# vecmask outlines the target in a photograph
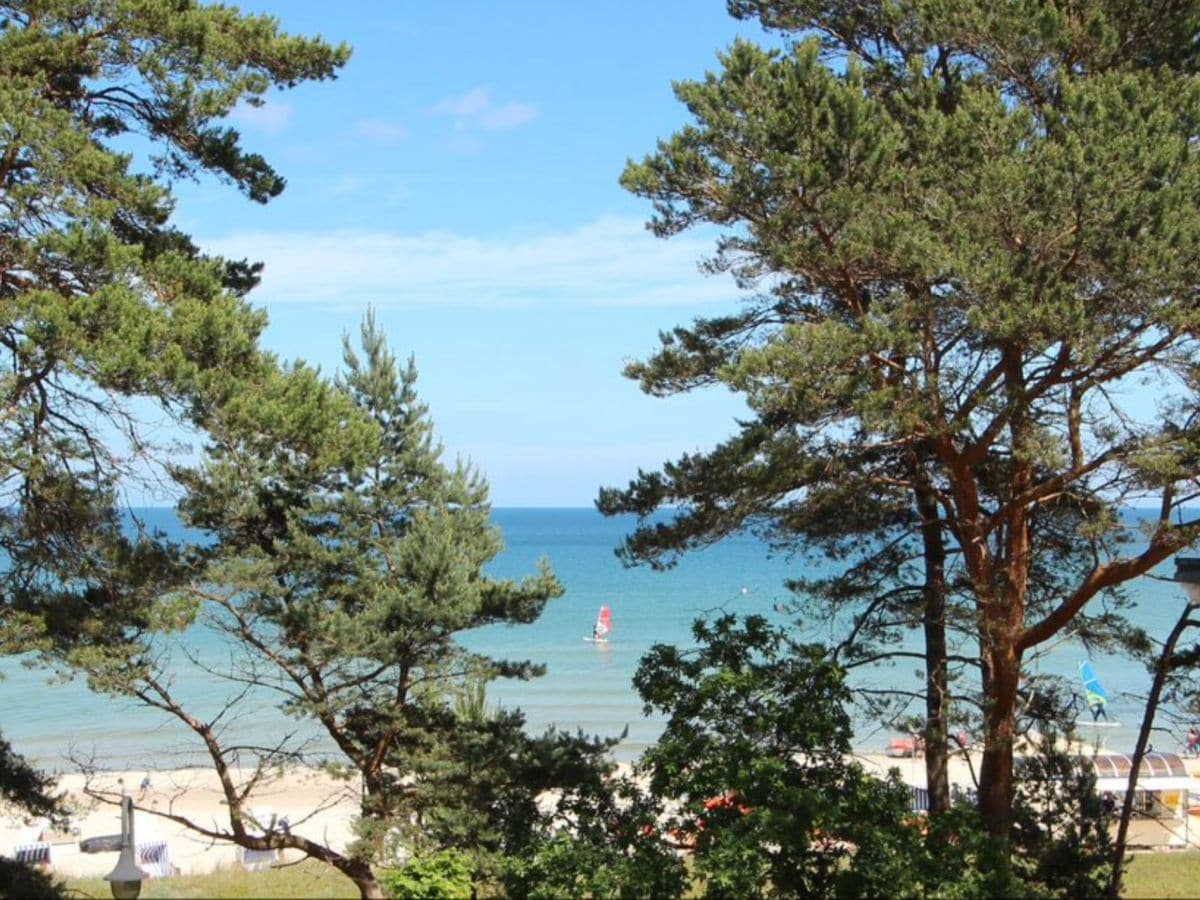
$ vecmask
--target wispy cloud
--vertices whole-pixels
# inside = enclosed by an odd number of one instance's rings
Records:
[[[538,114],[538,110],[532,105],[515,101],[511,101],[502,105],[487,108],[479,117],[480,126],[487,130],[506,130],[514,128],[533,120]]]
[[[284,100],[271,100],[260,106],[253,106],[243,103],[233,109],[229,116],[230,120],[245,127],[272,134],[282,131],[289,123],[293,113],[293,107]]]
[[[204,241],[212,252],[264,261],[266,265],[262,285],[254,297],[269,304],[316,304],[332,308],[370,302],[380,306],[430,303],[469,306],[512,307],[542,304],[625,305],[657,306],[727,301],[737,292],[729,278],[701,276],[696,263],[713,249],[711,239],[687,234],[667,241],[655,239],[637,219],[605,218],[564,231],[504,237],[483,237],[445,232],[410,234],[373,231],[342,231],[331,233],[234,233]]]
[[[355,122],[354,131],[361,136],[381,144],[392,145],[402,141],[407,137],[408,131],[402,124],[384,120],[367,118]]]
[[[457,130],[469,130],[500,131],[512,129],[535,119],[539,111],[535,106],[520,101],[496,102],[492,99],[489,88],[477,87],[459,96],[444,99],[430,109],[434,114],[451,117]]]
[[[293,185],[297,193],[316,201],[332,198],[344,198],[369,194],[371,203],[379,208],[407,203],[411,195],[411,188],[392,174],[326,173],[310,173],[303,181],[299,180]]]

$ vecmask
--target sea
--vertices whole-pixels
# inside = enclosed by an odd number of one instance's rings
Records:
[[[613,753],[621,762],[636,759],[661,734],[663,719],[646,713],[631,681],[640,660],[655,643],[690,645],[694,620],[723,613],[758,613],[790,622],[778,609],[794,600],[784,581],[811,572],[812,561],[776,552],[751,534],[737,535],[685,556],[667,571],[625,567],[613,551],[636,524],[630,517],[605,518],[592,508],[566,509],[499,508],[492,515],[504,536],[506,548],[489,566],[490,576],[516,579],[532,574],[539,559],[547,559],[566,590],[530,625],[484,627],[461,635],[462,645],[497,658],[543,663],[546,675],[527,681],[497,681],[488,686],[488,703],[522,710],[532,733],[552,727],[621,739]],[[31,659],[0,658],[0,731],[16,751],[50,772],[76,770],[85,765],[105,769],[165,769],[206,763],[195,736],[164,713],[90,691],[85,683],[31,665]],[[1094,653],[1089,657],[1110,695],[1108,726],[1082,729],[1082,735],[1116,751],[1131,751],[1150,676],[1143,665],[1116,654]],[[217,633],[197,624],[183,639],[175,654],[174,689],[202,717],[216,716],[231,688],[186,660],[188,652],[219,666],[227,651]],[[1130,589],[1136,605],[1126,615],[1153,635],[1164,637],[1186,604],[1185,592],[1167,579],[1173,569],[1169,561]],[[252,696],[238,706],[239,714],[220,719],[227,739],[254,746],[290,733],[305,737],[307,724],[284,716],[270,696]],[[1090,651],[1066,637],[1028,667],[1030,678],[1057,677],[1079,687],[1078,664]],[[920,664],[914,660],[854,671],[853,684],[921,689]],[[899,732],[857,715],[855,745],[863,751],[881,751]],[[184,533],[170,509],[149,509],[137,514],[170,536]],[[587,642],[600,605],[611,608],[613,630],[607,643]],[[1155,734],[1155,749],[1179,751],[1187,725]],[[805,639],[830,639],[828,627],[804,626]],[[314,748],[333,751],[313,732]]]

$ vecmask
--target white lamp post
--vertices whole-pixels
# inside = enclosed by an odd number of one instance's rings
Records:
[[[141,882],[150,876],[137,865],[136,848],[134,837],[133,802],[131,797],[123,796],[121,802],[121,843],[118,860],[113,870],[103,878],[109,882],[112,895],[117,900],[136,900],[140,893]]]

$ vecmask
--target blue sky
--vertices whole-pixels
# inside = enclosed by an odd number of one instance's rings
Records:
[[[637,470],[712,444],[731,433],[741,402],[726,391],[655,401],[621,376],[622,362],[649,354],[661,329],[737,307],[733,280],[700,276],[696,263],[712,249],[712,234],[658,240],[644,230],[650,204],[625,193],[616,182],[627,159],[641,157],[688,119],[671,92],[671,80],[701,78],[738,34],[769,41],[756,26],[730,19],[721,0],[573,3],[514,0],[508,3],[263,0],[242,8],[276,15],[286,30],[350,43],[354,56],[337,81],[272,93],[265,107],[240,110],[233,116],[247,147],[264,154],[289,180],[284,195],[262,208],[212,180],[178,186],[177,223],[211,251],[265,261],[265,279],[253,299],[271,314],[266,346],[285,356],[337,368],[342,332],[356,332],[367,305],[373,305],[396,353],[416,356],[420,386],[450,455],[469,456],[490,479],[495,505],[576,506],[591,504],[600,485],[624,484]]]

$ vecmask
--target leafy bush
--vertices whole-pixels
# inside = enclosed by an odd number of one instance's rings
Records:
[[[385,870],[380,873],[379,880],[387,896],[395,900],[459,900],[472,897],[472,868],[470,857],[460,850],[449,849],[426,855],[413,857],[403,868]]]
[[[694,852],[694,869],[708,897],[920,895],[918,873],[923,847],[919,831],[909,826],[909,790],[895,778],[884,781],[871,776],[849,758],[852,730],[846,708],[849,698],[842,671],[821,646],[796,644],[761,616],[725,616],[694,624],[697,647],[685,650],[657,644],[642,661],[634,681],[646,705],[669,717],[661,739],[644,756],[652,791],[667,809],[678,810],[669,826]]]
[[[923,895],[946,900],[985,900],[996,897],[1020,897],[1029,900],[1048,896],[1046,892],[1018,879],[1007,862],[1007,851],[1004,845],[990,834],[979,810],[972,805],[958,804],[947,812],[928,818],[925,851],[922,857],[919,875]]]
[[[554,820],[541,822],[528,841],[504,859],[500,875],[505,896],[535,900],[564,897],[587,897],[599,900],[651,897],[667,900],[681,896],[687,885],[687,872],[673,845],[665,841],[660,824],[664,817],[661,803],[632,776],[609,774],[603,781],[562,794]]]
[[[62,885],[54,882],[45,874],[25,864],[0,857],[0,898],[22,898],[22,900],[60,900],[68,896]]]
[[[526,900],[556,900],[568,897],[587,897],[596,900],[621,900],[650,897],[668,900],[682,896],[686,883],[685,869],[679,859],[654,836],[644,835],[628,844],[619,840],[598,843],[561,833],[528,850],[524,855],[506,861],[503,878],[506,896]]]

